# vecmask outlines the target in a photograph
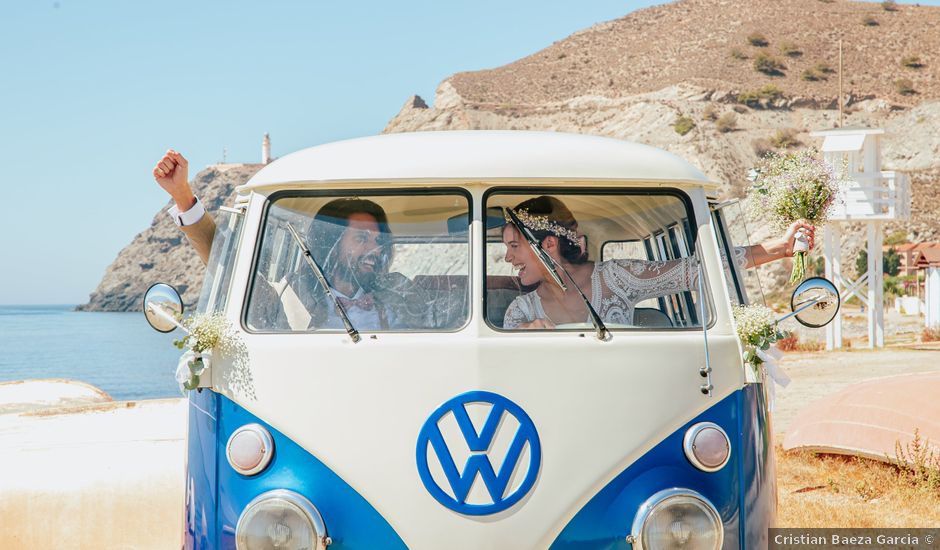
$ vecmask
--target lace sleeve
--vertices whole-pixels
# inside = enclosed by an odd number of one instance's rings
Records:
[[[735,246],[732,250],[734,264],[737,268],[742,270],[747,267],[747,256],[748,252],[747,247],[739,246]],[[726,270],[730,268],[727,256],[723,248],[720,250],[722,261]]]
[[[614,260],[610,262],[605,262],[605,280],[614,292],[618,294],[625,293],[633,294],[633,303],[697,288],[698,276],[698,260],[694,257],[687,257],[675,260],[661,261],[626,260]],[[630,286],[629,293],[623,288],[621,293],[617,287],[626,285]]]
[[[504,315],[503,326],[504,329],[516,329],[520,324],[534,320],[534,316],[524,296],[518,296],[511,302]]]
[[[605,281],[614,293],[625,295],[632,294],[634,303],[647,299],[660,297],[685,291],[698,291],[700,264],[697,255],[672,260],[665,261],[615,260],[606,262],[604,267]],[[747,260],[747,248],[736,246],[733,250],[735,265],[740,269],[745,269]],[[721,257],[729,287],[729,291],[734,297],[733,284],[728,259],[722,250]]]

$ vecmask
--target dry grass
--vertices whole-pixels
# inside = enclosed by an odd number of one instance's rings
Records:
[[[791,333],[790,335],[777,341],[777,346],[781,351],[788,352],[810,352],[821,351],[825,348],[825,344],[820,341],[800,342],[797,333]]]
[[[940,491],[926,483],[912,482],[909,474],[891,465],[859,458],[816,454],[808,452],[785,452],[777,446],[777,474],[779,505],[778,526],[803,528],[824,527],[934,527],[940,523]]]

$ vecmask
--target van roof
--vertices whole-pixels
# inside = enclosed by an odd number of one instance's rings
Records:
[[[689,183],[715,189],[719,184],[710,181],[701,171],[676,155],[654,147],[612,138],[567,133],[522,131],[448,131],[386,134],[329,143],[301,150],[278,159],[263,168],[238,190],[241,194],[267,187],[317,187],[322,183],[353,182],[416,182],[450,185],[458,181],[505,181],[520,180],[633,181],[649,183]]]

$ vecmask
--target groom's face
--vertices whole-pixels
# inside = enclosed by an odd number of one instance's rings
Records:
[[[342,271],[341,275],[365,288],[371,287],[375,275],[383,270],[385,261],[383,246],[387,236],[382,233],[377,220],[372,215],[365,213],[353,213],[348,219],[348,224],[338,244],[339,260],[338,268]]]

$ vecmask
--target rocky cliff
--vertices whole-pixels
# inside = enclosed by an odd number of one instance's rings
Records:
[[[175,225],[165,211],[169,204],[153,217],[150,227],[138,234],[118,255],[114,262],[107,268],[103,277],[86,304],[79,306],[78,310],[93,311],[140,311],[144,292],[153,284],[159,282],[170,283],[180,291],[187,308],[191,308],[197,300],[204,273],[204,266],[195,252],[187,243],[184,235]],[[244,183],[264,165],[258,164],[221,164],[206,168],[197,174],[192,182],[193,189],[203,202],[209,212],[214,212],[223,204],[231,204],[234,188]]]
[[[726,183],[725,196],[743,196],[748,170],[764,152],[819,143],[807,133],[837,125],[838,39],[844,43],[846,115],[845,126],[885,127],[884,167],[911,173],[914,197],[913,220],[886,226],[886,232],[904,231],[913,241],[940,239],[935,198],[940,191],[940,78],[940,8],[903,5],[888,11],[876,3],[812,0],[684,0],[639,11],[576,33],[532,55],[496,69],[456,74],[439,84],[432,106],[413,95],[385,128],[385,132],[473,129],[518,129],[590,133],[647,143],[683,156],[713,178]],[[111,266],[86,308],[123,310],[139,308],[140,295],[152,281],[165,280],[187,285],[187,301],[194,300],[201,271],[199,262],[165,214],[159,213],[150,229],[138,235]],[[235,185],[248,178],[259,166],[211,168],[198,174],[195,185],[218,191],[210,200],[219,205]],[[860,247],[861,237],[850,229],[847,234],[849,252]],[[765,273],[780,280],[789,266],[779,265]],[[676,123],[682,118],[691,129],[680,134]]]

